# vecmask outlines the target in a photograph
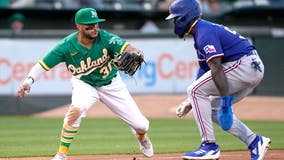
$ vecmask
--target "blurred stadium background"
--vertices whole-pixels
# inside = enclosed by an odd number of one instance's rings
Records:
[[[37,61],[62,38],[75,30],[74,17],[76,10],[82,7],[93,7],[97,9],[100,18],[105,18],[106,22],[100,24],[101,28],[119,35],[144,51],[147,63],[135,76],[136,81],[126,76],[122,76],[132,94],[184,94],[187,86],[193,81],[197,69],[192,39],[180,40],[173,34],[173,24],[164,20],[168,13],[168,7],[172,0],[0,0],[0,7],[0,115],[32,114],[66,104],[70,102],[71,87],[68,80],[70,76],[66,71],[63,65],[59,65],[43,77],[33,87],[29,96],[21,100],[15,99],[15,93],[18,86],[23,80],[31,67]],[[284,36],[284,0],[200,0],[203,12],[203,18],[209,20],[226,25],[246,36],[255,44],[266,66],[265,76],[262,82],[251,95],[284,96],[284,56],[283,52]],[[21,31],[13,31],[10,27],[14,14],[20,14],[24,27]]]

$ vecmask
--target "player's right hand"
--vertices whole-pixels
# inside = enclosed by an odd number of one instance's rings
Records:
[[[189,98],[188,98],[182,102],[178,107],[176,110],[176,115],[181,118],[184,118],[188,112],[192,109],[192,106]]]
[[[18,97],[16,98],[23,98],[25,96],[26,92],[29,93],[30,92],[30,88],[31,88],[29,84],[24,84],[22,85],[18,88],[16,96]]]

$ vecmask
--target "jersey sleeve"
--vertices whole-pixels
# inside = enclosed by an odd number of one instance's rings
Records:
[[[118,36],[119,35],[114,34],[104,31],[104,35],[105,35],[104,37],[106,38],[108,47],[112,52],[112,54],[116,55],[121,53],[125,51],[125,50],[129,44],[127,41]]]
[[[200,43],[198,47],[201,52],[203,53],[204,57],[205,60],[206,58],[206,62],[210,61],[210,60],[215,58],[216,57],[220,57],[224,55],[222,48],[222,46],[219,38],[217,29],[213,29],[212,31],[206,33],[200,41]]]
[[[61,62],[65,61],[64,60],[64,53],[61,49],[62,47],[62,43],[59,44],[45,55],[39,62],[42,67],[46,70],[48,71],[49,70]]]

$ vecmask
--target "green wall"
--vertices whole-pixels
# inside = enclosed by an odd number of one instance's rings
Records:
[[[255,94],[260,95],[284,95],[284,50],[283,52],[284,46],[284,40],[283,38],[261,37],[255,37],[254,42],[257,48],[258,52],[262,59],[265,66],[265,71],[264,78],[260,84],[255,90]]]

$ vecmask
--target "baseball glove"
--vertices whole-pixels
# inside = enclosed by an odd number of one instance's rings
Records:
[[[113,61],[113,63],[119,70],[123,71],[127,74],[131,76],[133,76],[137,70],[141,68],[142,63],[145,62],[144,59],[143,53],[138,51],[134,51],[130,52],[123,52],[123,53],[118,55]]]

